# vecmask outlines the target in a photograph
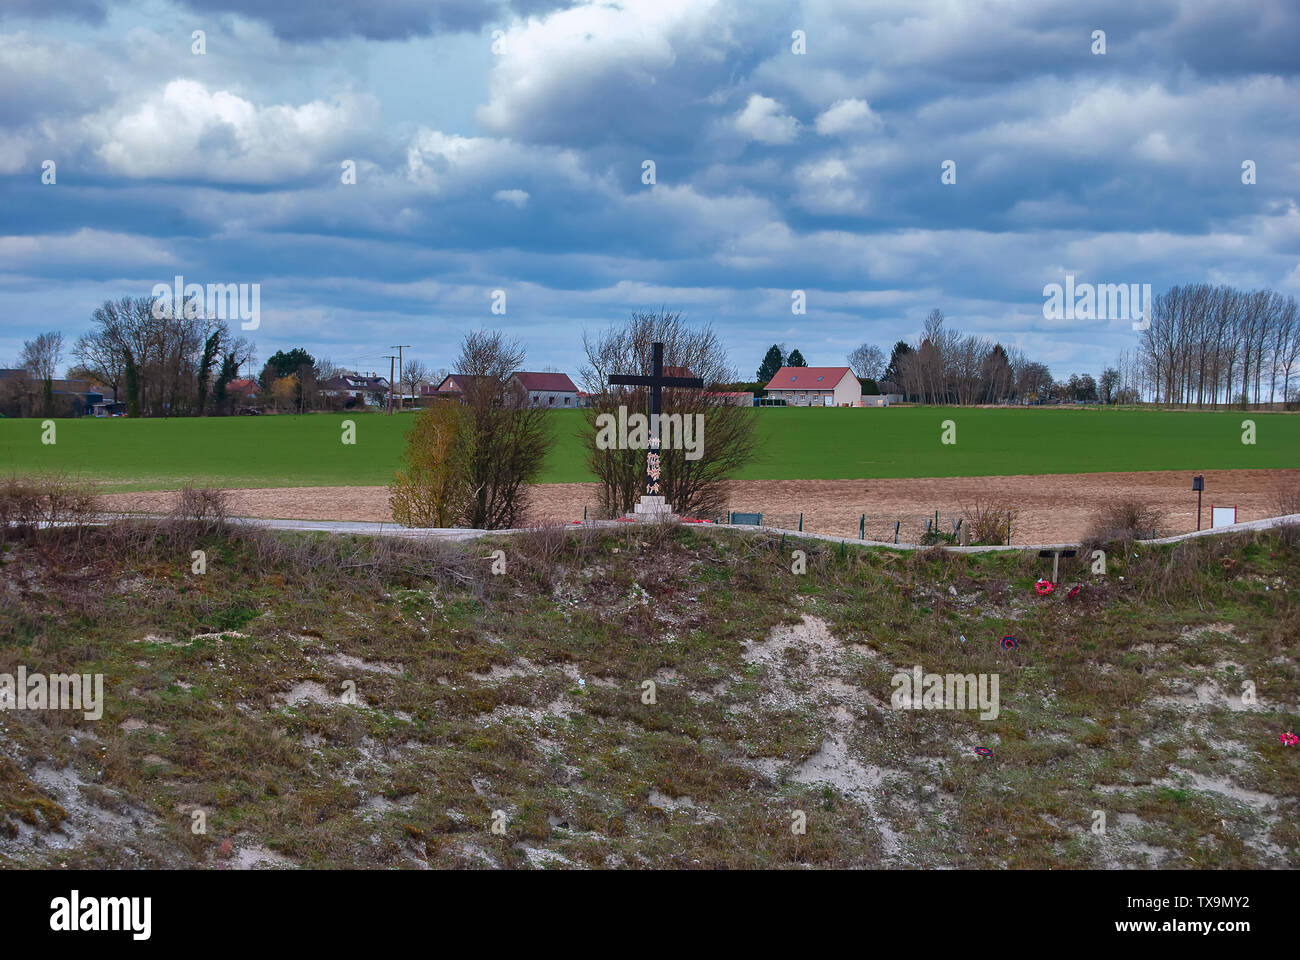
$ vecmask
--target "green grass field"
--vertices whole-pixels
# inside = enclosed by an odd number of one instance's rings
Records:
[[[755,411],[765,443],[760,460],[739,475],[748,479],[824,479],[1041,474],[1175,469],[1300,468],[1300,416],[1267,413],[1057,409],[1014,410],[907,407],[881,410],[764,408]],[[108,483],[108,489],[165,489],[189,481],[244,487],[386,484],[398,462],[411,415],[323,415],[161,420],[58,420],[56,444],[42,444],[41,420],[0,420],[0,472],[66,471]],[[556,411],[556,441],[541,480],[548,483],[589,481],[578,436],[585,422],[579,411]],[[356,421],[356,445],[343,445],[340,432],[345,418]],[[956,444],[941,444],[941,423],[950,419],[956,423]],[[1242,443],[1242,421],[1255,422],[1256,444]]]

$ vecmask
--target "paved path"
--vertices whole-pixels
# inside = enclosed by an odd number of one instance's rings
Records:
[[[528,532],[528,527],[489,531],[470,528],[408,528],[392,523],[252,518],[229,518],[232,523],[274,530],[388,537],[432,541],[463,541],[489,536],[507,535]],[[781,534],[794,539],[817,540],[848,545],[906,550],[929,549],[927,545],[860,540],[779,528],[729,524],[700,524],[709,528]],[[1251,521],[1141,542],[1152,544],[1169,544],[1199,537],[1251,530],[1261,530],[1288,524],[1300,524],[1300,513],[1286,516]],[[944,550],[960,553],[1067,549],[1078,548],[1078,543],[1056,544],[986,546],[941,545]],[[631,524],[618,521],[589,521],[565,525],[566,530],[622,528]],[[116,515],[123,518],[135,515]]]

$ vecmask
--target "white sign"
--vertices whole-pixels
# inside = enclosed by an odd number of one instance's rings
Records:
[[[1235,506],[1227,507],[1218,507],[1212,506],[1212,528],[1231,525],[1237,523],[1237,509]]]

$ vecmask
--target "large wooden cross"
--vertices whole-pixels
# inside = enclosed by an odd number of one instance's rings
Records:
[[[663,387],[691,388],[702,389],[704,385],[702,378],[663,376],[663,342],[652,343],[652,375],[611,375],[608,382],[612,385],[650,386],[649,409],[651,421],[646,470],[646,496],[661,495],[658,419],[661,409],[661,392]]]

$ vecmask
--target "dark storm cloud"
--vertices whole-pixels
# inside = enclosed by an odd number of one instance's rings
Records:
[[[440,33],[474,31],[512,15],[541,15],[568,4],[568,0],[505,0],[495,3],[490,0],[177,0],[177,4],[198,14],[234,14],[267,24],[277,37],[294,43],[357,37],[372,40],[397,40]],[[99,23],[104,20],[110,4],[127,5],[125,0],[4,0],[9,13],[36,18],[64,18]]]
[[[444,353],[466,327],[499,323],[547,346],[537,363],[569,364],[582,325],[600,325],[634,307],[667,303],[712,320],[739,355],[785,339],[818,347],[816,362],[840,362],[850,343],[911,336],[930,307],[941,306],[956,325],[1031,347],[1052,363],[1097,371],[1128,332],[1049,328],[1041,319],[1041,287],[1069,271],[1095,282],[1221,282],[1300,290],[1296,133],[1300,126],[1294,55],[1300,6],[1275,0],[1221,6],[1196,0],[965,3],[709,0],[568,4],[299,3],[184,0],[182,23],[151,24],[132,35],[140,55],[123,59],[118,39],[81,26],[0,36],[0,84],[31,93],[0,107],[1,250],[10,271],[0,282],[0,307],[19,320],[0,327],[0,362],[28,316],[54,317],[75,334],[100,295],[139,293],[179,272],[198,280],[264,283],[268,347],[409,335]],[[418,74],[421,58],[454,52],[475,77],[461,89],[453,76],[411,78],[465,109],[445,125],[410,110],[394,123],[384,107],[410,93],[403,72],[378,78],[372,64],[394,56]],[[208,56],[154,59],[152,51],[189,38],[188,12],[234,16],[208,26]],[[504,321],[487,312],[491,289],[508,290],[512,309]],[[791,317],[790,290],[808,290],[809,318]],[[39,183],[44,158],[59,160],[58,187]],[[503,52],[490,54],[487,27],[507,30]],[[357,160],[358,184],[340,184],[342,159]],[[792,54],[790,32],[806,30],[808,54]],[[940,184],[942,161],[957,163],[957,185]],[[1092,30],[1106,30],[1106,55],[1090,52]],[[96,16],[96,4],[61,5],[67,15]],[[1242,161],[1257,163],[1258,183],[1241,183]],[[646,159],[657,163],[657,183],[641,182]],[[443,34],[400,46],[378,41]]]

